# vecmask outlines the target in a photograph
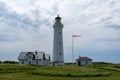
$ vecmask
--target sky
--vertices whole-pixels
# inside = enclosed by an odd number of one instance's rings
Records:
[[[59,14],[62,19],[62,22],[64,26],[63,31],[64,58],[65,62],[72,62],[72,35],[83,35],[80,37],[74,38],[74,59],[76,59],[80,56],[86,56],[92,58],[94,62],[98,61],[103,62],[120,63],[120,0],[0,0],[0,60],[2,61],[9,60],[13,60],[18,61],[17,58],[20,52],[33,51],[43,51],[47,54],[50,54],[52,59],[53,45],[53,25],[55,21],[54,18]]]

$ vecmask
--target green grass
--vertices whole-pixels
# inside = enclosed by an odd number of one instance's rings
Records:
[[[120,75],[119,77],[120,69],[120,65],[118,64],[96,64],[85,66],[66,65],[64,66],[40,66],[28,65],[22,66],[24,65],[10,64],[0,64],[0,80],[120,80]]]

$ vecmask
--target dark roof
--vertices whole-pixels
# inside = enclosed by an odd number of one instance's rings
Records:
[[[77,61],[92,61],[92,59],[87,57],[79,57],[79,58],[75,60]]]
[[[21,52],[19,55],[18,59],[26,59],[26,56],[27,52]]]
[[[48,54],[43,53],[45,52],[20,52],[19,57],[18,55],[18,59],[27,59],[27,55],[30,53],[34,55],[34,59],[44,59],[43,55],[45,54],[45,59],[48,60],[49,60],[50,55]]]
[[[60,18],[58,14],[56,18],[54,19],[56,20],[60,20],[61,18],[61,16]]]

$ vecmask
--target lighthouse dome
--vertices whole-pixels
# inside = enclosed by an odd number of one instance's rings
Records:
[[[61,20],[61,16],[60,18],[58,14],[56,18],[54,19],[56,20]]]

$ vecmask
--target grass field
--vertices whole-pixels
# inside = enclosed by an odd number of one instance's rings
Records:
[[[0,64],[0,80],[120,80],[120,65],[118,64],[96,64],[85,66],[66,65],[64,66],[39,66],[29,65],[23,66],[16,64]]]

